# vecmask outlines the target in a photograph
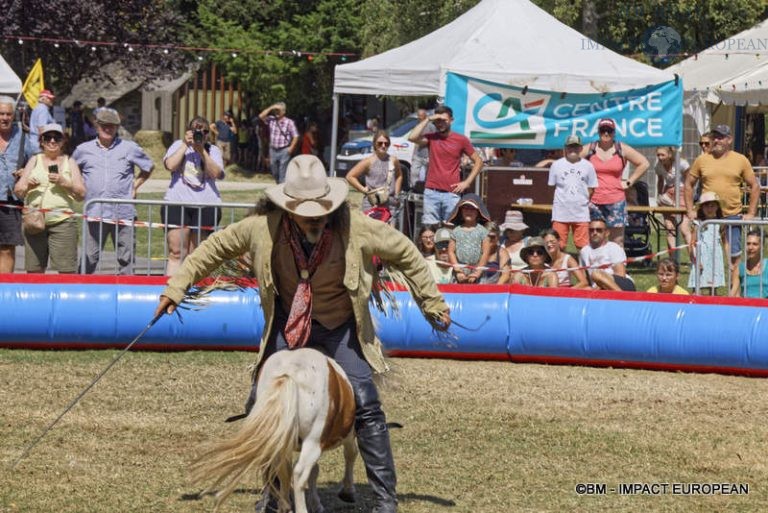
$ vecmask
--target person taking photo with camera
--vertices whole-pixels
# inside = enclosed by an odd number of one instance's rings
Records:
[[[208,142],[209,123],[205,118],[197,116],[191,120],[182,139],[175,141],[169,148],[163,160],[165,166],[171,173],[171,181],[164,197],[165,201],[173,203],[189,203],[217,205],[221,203],[221,197],[215,181],[224,178],[224,164],[221,150]],[[221,209],[215,206],[187,207],[180,205],[167,205],[162,208],[163,222],[167,224],[168,258],[166,275],[173,275],[179,267],[184,257],[189,254],[211,233],[221,217]]]

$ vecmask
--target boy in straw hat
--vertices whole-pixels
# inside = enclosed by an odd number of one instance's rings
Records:
[[[355,426],[359,447],[375,497],[374,513],[396,512],[396,476],[386,421],[373,380],[373,373],[387,370],[380,343],[376,337],[368,303],[378,280],[372,257],[377,256],[403,274],[422,313],[436,329],[446,330],[450,325],[449,309],[436,287],[422,255],[409,239],[389,226],[351,211],[347,201],[348,185],[343,179],[328,178],[320,159],[311,155],[299,155],[289,162],[285,182],[265,190],[267,198],[257,206],[257,213],[214,234],[186,259],[179,271],[171,278],[161,296],[157,312],[172,313],[192,284],[207,276],[225,261],[249,252],[266,321],[256,365],[276,351],[307,346],[320,349],[338,362],[351,380],[357,404]],[[253,404],[256,395],[253,389],[247,408]]]

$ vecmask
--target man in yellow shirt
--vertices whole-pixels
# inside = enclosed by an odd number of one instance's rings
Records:
[[[693,199],[694,186],[699,179],[702,184],[702,193],[715,192],[720,196],[724,219],[747,220],[755,217],[760,193],[760,189],[750,162],[744,155],[732,150],[731,128],[727,125],[721,124],[711,129],[712,144],[711,151],[700,156],[694,161],[686,178],[684,189],[684,195],[688,216],[692,221],[696,219],[696,209]],[[728,229],[731,252],[731,265],[738,264],[741,253],[741,226],[733,226]],[[746,213],[742,214],[742,182],[749,187],[749,204]]]

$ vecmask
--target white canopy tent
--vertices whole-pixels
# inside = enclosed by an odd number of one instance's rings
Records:
[[[4,59],[0,55],[0,94],[3,94],[16,97],[21,91],[22,87],[22,83],[20,79]]]
[[[445,96],[445,73],[450,71],[475,78],[532,89],[570,93],[596,93],[622,91],[665,82],[675,78],[673,73],[657,69],[620,55],[592,41],[527,0],[483,0],[456,20],[421,38],[405,45],[357,62],[336,66],[334,77],[334,118],[332,136],[332,163],[336,154],[339,94],[389,95],[394,96]]]
[[[703,51],[667,68],[666,71],[677,74],[683,78],[685,90],[685,113],[693,117],[701,134],[710,124],[710,109],[706,104],[721,104],[744,106],[768,105],[768,19],[744,31],[717,43]]]
[[[760,76],[764,77],[768,76],[768,18],[749,29],[717,43],[703,51],[669,67],[666,71],[677,74],[683,77],[686,92],[699,97],[710,103],[735,103],[741,105],[747,104],[768,103],[768,82],[761,82]]]

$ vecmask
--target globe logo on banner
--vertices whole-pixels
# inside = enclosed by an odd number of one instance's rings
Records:
[[[530,93],[524,94],[508,90],[496,90],[487,84],[472,84],[476,86],[469,89],[469,96],[476,96],[467,103],[473,107],[467,117],[467,130],[472,140],[482,141],[497,146],[508,144],[519,146],[544,144],[546,136],[546,130],[544,114],[551,98],[547,94]]]
[[[652,62],[664,64],[670,62],[675,55],[681,52],[682,39],[679,33],[671,27],[667,26],[658,26],[646,30],[643,39],[645,47],[645,53],[651,58]]]

